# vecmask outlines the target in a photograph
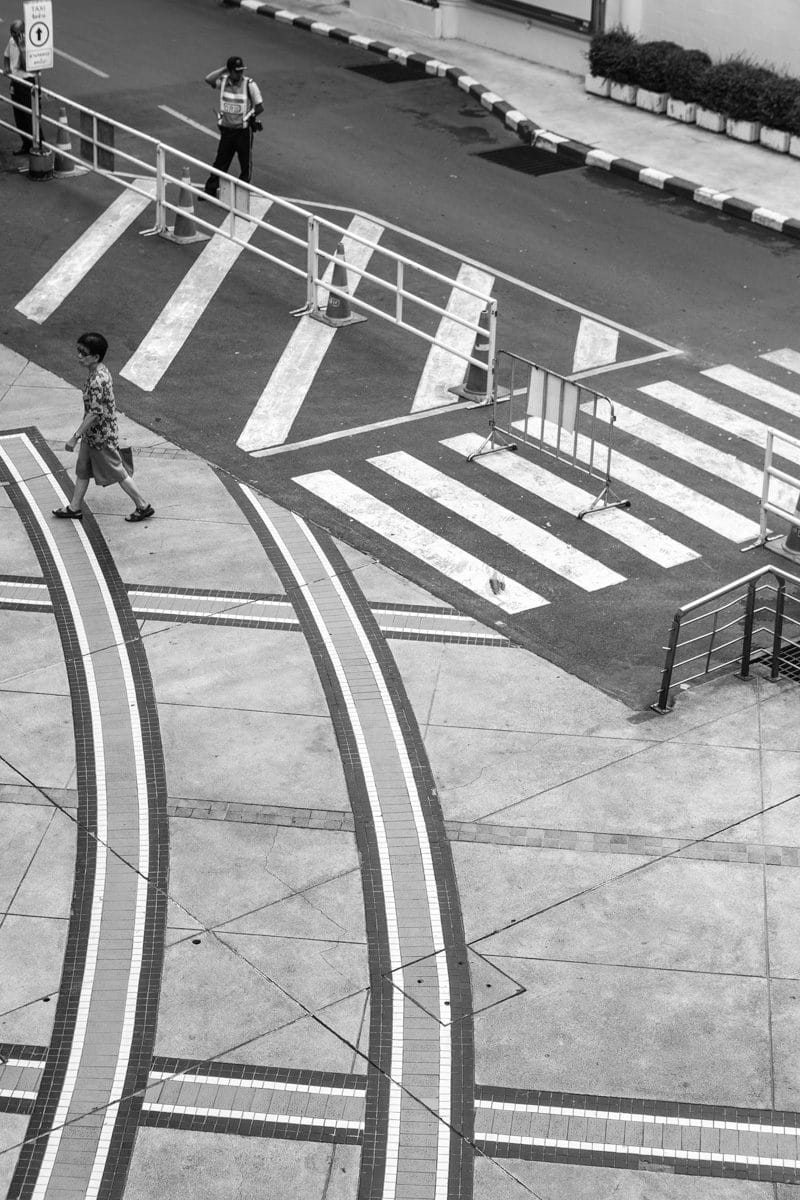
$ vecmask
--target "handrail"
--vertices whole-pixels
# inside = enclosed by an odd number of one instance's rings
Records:
[[[740,678],[748,678],[751,661],[753,633],[769,632],[769,625],[755,626],[756,616],[769,611],[772,628],[772,679],[778,678],[780,649],[783,629],[786,623],[800,627],[800,622],[785,615],[786,586],[791,583],[800,589],[800,578],[775,565],[766,565],[739,579],[678,608],[672,621],[658,698],[650,707],[662,716],[670,711],[670,692],[677,684],[673,683],[673,675],[677,667],[685,666],[702,658],[706,660],[706,669],[681,681],[685,683],[737,662],[741,664]],[[706,613],[703,617],[713,617],[714,624],[710,634],[705,635],[709,640],[708,651],[677,661],[678,645],[688,647],[702,641],[704,635],[700,634],[681,642],[680,635],[684,625],[684,618],[700,609],[746,587],[746,593]],[[719,644],[716,636],[740,622],[729,621],[720,627],[717,620],[720,613],[745,600],[744,628],[740,637]],[[777,581],[775,606],[771,609],[756,604],[759,581],[771,574]],[[743,648],[735,659],[711,666],[711,656],[739,642]],[[685,624],[692,624],[704,618],[691,616]]]

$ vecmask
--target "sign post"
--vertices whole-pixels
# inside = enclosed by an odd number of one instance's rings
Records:
[[[36,73],[36,84],[32,91],[32,106],[33,141],[38,154],[42,155],[41,118],[41,87],[40,70],[45,69],[52,69],[54,64],[52,0],[24,0],[23,6],[25,30],[25,65],[28,72]]]

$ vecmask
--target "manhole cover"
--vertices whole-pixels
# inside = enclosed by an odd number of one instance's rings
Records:
[[[576,169],[583,164],[571,162],[555,153],[521,144],[501,149],[483,152],[475,155],[493,163],[524,173],[539,176],[551,173]]]
[[[422,69],[411,64],[407,66],[393,60],[373,64],[347,67],[348,70],[386,84],[414,81],[425,79],[435,79],[436,76],[426,74]]]

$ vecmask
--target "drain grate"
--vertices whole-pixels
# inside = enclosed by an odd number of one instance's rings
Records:
[[[781,647],[778,659],[778,668],[780,676],[795,682],[800,682],[800,644],[789,643]],[[773,666],[773,655],[764,655],[763,662],[771,671]]]
[[[347,67],[348,70],[386,84],[414,81],[419,81],[423,79],[435,79],[436,76],[427,74],[424,70],[411,64],[407,66],[393,60],[381,63]]]
[[[556,153],[524,145],[519,145],[496,150],[488,151],[476,154],[475,156],[522,173],[539,176],[562,171],[575,170],[584,164],[577,162],[571,162]]]

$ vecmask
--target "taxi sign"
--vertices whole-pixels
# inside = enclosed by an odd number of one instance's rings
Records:
[[[23,0],[25,32],[25,61],[27,71],[33,72],[54,67],[52,0]]]

